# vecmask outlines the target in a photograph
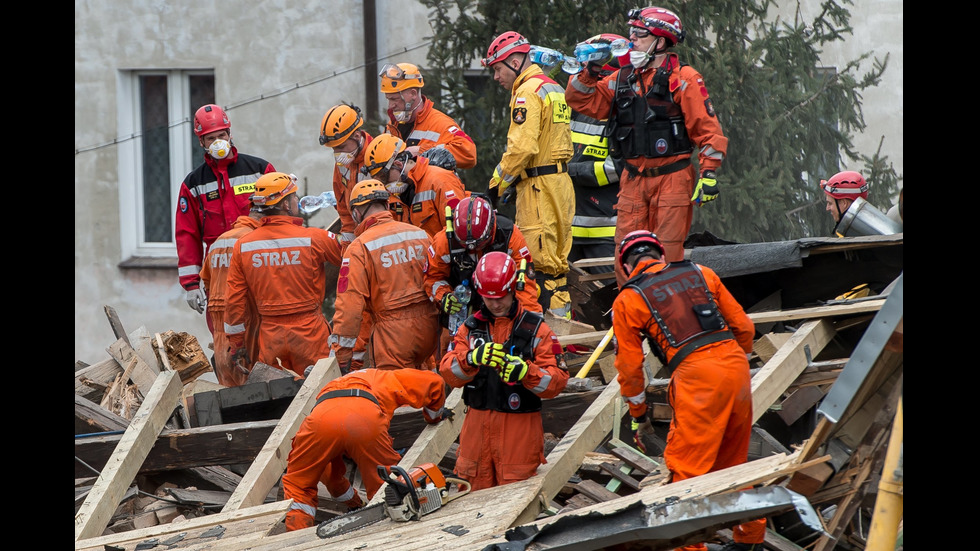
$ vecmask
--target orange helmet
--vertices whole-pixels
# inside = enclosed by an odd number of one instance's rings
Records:
[[[324,116],[321,125],[319,140],[320,145],[333,148],[342,144],[358,129],[363,125],[363,119],[359,108],[353,105],[342,104],[332,107]]]
[[[390,194],[383,183],[374,179],[368,179],[359,182],[351,189],[350,196],[349,205],[351,209],[374,202],[380,202],[387,203]]]
[[[474,285],[478,293],[485,298],[502,298],[514,290],[514,284],[517,278],[517,266],[512,257],[506,253],[499,251],[493,251],[481,256],[477,263],[473,276]]]
[[[618,258],[620,266],[625,270],[626,268],[625,264],[630,255],[637,253],[644,252],[651,249],[656,249],[662,258],[665,254],[665,250],[660,240],[654,233],[644,230],[636,230],[626,235],[621,243]]]
[[[527,39],[517,32],[512,31],[508,31],[501,34],[494,39],[488,49],[486,57],[480,61],[484,67],[489,67],[505,59],[510,55],[514,53],[522,53],[526,54],[530,52],[531,46]]]
[[[255,192],[250,198],[253,205],[257,207],[270,207],[276,205],[289,195],[297,192],[296,179],[295,175],[278,172],[271,172],[261,176],[255,183]]]
[[[416,65],[408,63],[401,63],[397,64],[387,64],[383,66],[379,74],[381,81],[381,89],[382,93],[395,93],[403,91],[410,88],[422,88],[424,85],[424,81],[419,69]]]
[[[194,132],[199,137],[221,130],[230,129],[230,121],[223,109],[217,105],[213,104],[207,104],[197,110],[194,117]]]
[[[453,212],[453,229],[456,240],[470,251],[478,251],[482,250],[491,243],[495,235],[496,229],[495,213],[489,200],[479,196],[471,196],[460,200]]]
[[[388,133],[383,133],[371,141],[365,153],[365,164],[361,169],[367,174],[371,176],[375,176],[379,174],[383,168],[386,170],[391,168],[398,154],[406,150],[405,142],[398,138]]]
[[[664,8],[654,7],[649,7],[641,9],[632,9],[628,11],[629,27],[643,29],[656,36],[664,37],[673,44],[683,42],[685,35],[680,18],[673,12]]]
[[[855,171],[842,171],[831,177],[830,180],[821,180],[820,185],[824,192],[835,199],[855,199],[859,197],[867,200],[869,187],[863,176],[859,173]]]

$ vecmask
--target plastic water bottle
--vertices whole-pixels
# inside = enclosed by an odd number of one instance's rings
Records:
[[[462,304],[462,308],[454,314],[450,315],[448,328],[451,335],[455,335],[460,327],[465,321],[468,316],[468,308],[471,298],[472,292],[469,286],[469,280],[465,280],[456,286],[453,292],[458,301]]]
[[[325,191],[319,195],[302,197],[299,202],[300,209],[306,214],[310,214],[324,207],[336,207],[337,203],[335,193],[332,191]]]
[[[615,39],[610,43],[611,48],[611,52],[614,57],[619,57],[628,54],[630,50],[633,46],[632,42],[626,39]]]
[[[529,54],[530,56],[531,62],[548,68],[555,67],[565,59],[565,55],[556,50],[540,46],[532,45]]]
[[[581,43],[576,46],[574,53],[576,60],[580,63],[585,63],[595,61],[602,61],[608,58],[611,53],[611,45],[604,43],[589,44],[587,43]]]

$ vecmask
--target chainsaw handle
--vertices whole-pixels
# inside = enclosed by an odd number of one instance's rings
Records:
[[[444,505],[464,495],[468,494],[471,490],[471,482],[461,479],[448,477],[446,478],[447,486],[447,490],[449,485],[455,483],[461,489],[455,494],[450,497],[446,497],[442,500],[442,504]]]
[[[387,469],[383,466],[378,466],[378,471],[382,478],[386,479],[389,484],[396,488],[401,495],[410,495],[412,499],[412,504],[417,512],[420,508],[420,502],[413,483],[405,470],[397,465],[394,465]],[[399,482],[396,475],[400,475],[405,482]]]

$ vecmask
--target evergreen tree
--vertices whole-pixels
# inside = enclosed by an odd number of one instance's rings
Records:
[[[729,143],[728,154],[718,174],[721,193],[718,199],[696,210],[692,232],[707,231],[727,241],[758,242],[832,235],[833,221],[824,209],[824,197],[817,184],[840,170],[840,157],[846,158],[850,167],[861,161],[861,171],[871,185],[870,203],[887,208],[901,178],[879,150],[870,155],[854,150],[852,135],[865,129],[860,92],[879,83],[888,61],[874,59],[872,69],[861,74],[860,64],[870,57],[867,53],[834,72],[821,69],[818,57],[824,45],[850,37],[850,12],[837,0],[820,3],[821,11],[813,20],[805,21],[798,15],[792,22],[769,18],[770,0],[721,0],[661,5],[678,13],[687,32],[685,41],[675,48],[681,60],[701,71]],[[492,39],[506,30],[517,30],[532,43],[571,54],[577,43],[602,32],[627,33],[626,12],[638,4],[614,0],[560,0],[552,2],[520,2],[513,0],[421,0],[429,9],[434,36],[428,59],[427,86],[440,85],[432,100],[462,124],[478,145],[478,166],[463,174],[468,190],[484,191],[505,146],[510,92],[490,80],[465,76],[474,59],[482,59]],[[550,75],[565,86],[568,75],[556,68]]]

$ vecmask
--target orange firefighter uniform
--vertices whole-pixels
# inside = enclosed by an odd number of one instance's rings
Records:
[[[359,468],[368,500],[372,498],[383,483],[376,467],[397,465],[401,458],[393,448],[393,440],[389,433],[389,425],[395,410],[403,405],[422,409],[425,422],[433,424],[441,420],[445,397],[445,382],[437,373],[430,371],[366,369],[352,372],[330,382],[321,390],[316,403],[294,437],[282,481],[285,499],[294,500],[286,516],[286,528],[291,531],[314,526],[318,500],[318,483],[322,481],[333,498],[356,506],[361,502],[355,489],[346,478],[345,456],[351,459]]]
[[[374,322],[370,341],[373,368],[394,369],[423,366],[436,349],[439,329],[438,310],[425,293],[422,270],[430,237],[416,226],[394,220],[389,210],[367,217],[357,226],[355,239],[347,247],[340,265],[332,333],[329,340],[333,354],[344,369],[354,360],[354,347],[363,322],[363,312],[369,312]]]
[[[458,169],[465,169],[472,168],[476,165],[477,157],[477,149],[474,141],[460,127],[455,120],[435,108],[431,100],[422,95],[423,104],[417,113],[414,122],[397,123],[391,108],[388,112],[389,118],[386,129],[388,133],[403,140],[407,147],[418,146],[420,154],[440,144],[454,155]]]
[[[648,334],[651,347],[671,373],[667,396],[674,411],[663,459],[675,482],[747,462],[753,421],[750,372],[747,356],[752,351],[755,332],[754,324],[714,271],[709,268],[684,261],[667,264],[659,260],[645,259],[635,267],[628,282],[614,301],[612,318],[617,347],[615,362],[622,394],[634,418],[646,415],[643,339]],[[765,532],[765,518],[741,524],[733,530],[736,542],[762,542]],[[655,309],[671,336],[653,319]]]
[[[489,185],[491,193],[503,194],[507,186],[516,185],[515,222],[525,236],[533,258],[541,290],[541,303],[560,317],[570,314],[571,304],[567,288],[568,256],[572,243],[572,223],[575,206],[573,185],[568,172],[568,163],[573,153],[570,128],[571,110],[565,100],[565,92],[555,81],[545,75],[539,66],[531,64],[514,81],[510,104],[511,118],[506,147]]]
[[[468,408],[460,436],[455,473],[470,482],[474,490],[516,482],[534,476],[538,466],[545,463],[541,400],[555,397],[566,387],[569,373],[558,366],[561,347],[554,333],[538,314],[526,311],[516,299],[509,316],[493,317],[485,307],[469,318],[457,333],[449,350],[441,360],[440,373],[450,386],[464,389],[464,401]],[[492,368],[469,365],[466,358],[468,352],[483,342],[503,343],[509,353],[521,356],[529,366],[526,376],[514,385],[505,384]]]
[[[356,224],[350,214],[349,199],[349,192],[358,182],[370,177],[362,173],[361,169],[364,165],[364,154],[373,138],[370,134],[364,131],[364,142],[352,163],[346,167],[335,164],[333,179],[333,189],[337,203],[336,208],[341,223],[341,227],[339,236],[342,244],[345,245],[354,239],[354,231]]]
[[[239,386],[245,383],[249,374],[234,365],[229,351],[230,347],[229,339],[224,330],[224,323],[226,303],[227,275],[235,243],[241,237],[259,226],[260,221],[249,216],[240,216],[232,228],[218,237],[211,246],[205,259],[200,277],[208,298],[208,306],[207,313],[211,319],[214,353],[214,371],[219,384],[228,387]],[[255,303],[248,297],[246,314],[248,321],[244,337],[248,358],[258,358],[258,323],[250,322],[255,319]]]
[[[695,169],[689,160],[696,147],[700,171],[719,169],[727,151],[728,139],[724,135],[700,73],[688,65],[682,64],[674,53],[670,53],[663,65],[666,69],[646,68],[637,71],[633,81],[633,67],[626,67],[598,80],[586,71],[570,77],[565,96],[572,108],[594,118],[610,118],[615,125],[610,143],[611,155],[626,158],[626,166],[620,176],[620,190],[617,205],[616,243],[620,243],[631,230],[646,229],[656,234],[666,250],[666,261],[682,260],[684,256],[684,241],[689,233],[693,218],[691,198],[696,180]],[[616,264],[617,280],[621,286],[628,275]]]
[[[389,208],[393,210],[404,210],[404,214],[399,219],[422,229],[430,236],[443,232],[445,228],[445,210],[447,206],[453,209],[460,200],[470,195],[455,172],[431,165],[428,158],[416,157],[414,166],[408,172],[409,185],[405,191],[398,194],[398,200],[403,204],[399,207],[392,208],[393,201],[389,199]]]
[[[302,377],[306,367],[330,355],[327,340],[330,335],[330,328],[322,311],[325,289],[324,263],[340,264],[341,248],[336,235],[324,229],[303,227],[301,218],[283,215],[272,215],[264,218],[258,227],[235,242],[227,279],[225,329],[234,350],[242,346],[247,322],[247,305],[249,295],[253,299],[260,318],[258,358],[249,358],[273,366],[288,369]]]

